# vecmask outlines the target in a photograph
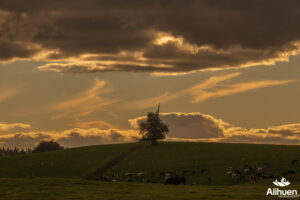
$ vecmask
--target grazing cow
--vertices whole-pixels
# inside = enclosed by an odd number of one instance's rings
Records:
[[[205,168],[201,170],[201,174],[202,174],[206,173],[207,170]]]
[[[241,175],[240,174],[232,173],[232,179],[240,179],[241,177]]]
[[[298,160],[293,160],[291,164],[294,165],[298,164]]]
[[[171,177],[167,179],[166,178],[165,184],[172,184],[177,185],[184,184],[185,186],[186,182],[186,178],[184,177],[175,176]]]
[[[232,173],[232,171],[228,171],[225,173],[229,176],[232,176],[233,171]]]
[[[263,171],[263,167],[257,166],[256,165],[257,171],[257,172],[261,173]]]
[[[128,177],[132,177],[134,175],[131,173],[125,173],[124,176]]]
[[[142,177],[146,175],[142,172],[141,172],[137,174],[138,177]]]
[[[246,173],[253,173],[254,171],[255,170],[251,167],[248,167],[244,169],[243,172]]]
[[[165,180],[166,180],[171,177],[171,174],[170,173],[166,173],[165,176]]]
[[[226,170],[226,174],[229,176],[232,176],[233,170],[232,166],[231,168],[230,166],[227,171]]]
[[[238,170],[234,170],[236,171],[232,172],[231,177],[234,179],[241,179],[241,174]]]
[[[250,169],[248,168],[246,168],[242,171],[245,173],[250,173]]]

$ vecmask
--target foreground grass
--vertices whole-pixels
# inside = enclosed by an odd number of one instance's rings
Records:
[[[213,200],[235,200],[272,199],[265,196],[268,187],[273,187],[270,182],[261,182],[258,184],[245,184],[229,186],[175,186],[159,184],[139,183],[125,183],[120,182],[116,183],[108,182],[101,182],[78,179],[43,178],[24,179],[18,178],[0,178],[0,199],[15,200],[89,200],[142,200],[167,200],[165,199],[180,200],[206,199]],[[299,184],[293,183],[291,188],[300,190]]]

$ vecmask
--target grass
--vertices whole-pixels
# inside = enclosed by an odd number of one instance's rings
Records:
[[[291,181],[300,181],[300,164],[292,166],[290,161],[300,158],[300,146],[261,145],[251,144],[232,144],[210,143],[199,143],[167,142],[154,146],[144,145],[142,148],[135,152],[108,171],[106,175],[111,177],[115,174],[119,175],[121,180],[125,180],[124,173],[129,172],[135,173],[142,172],[146,173],[145,181],[162,183],[165,180],[160,176],[160,172],[170,172],[175,173],[176,170],[180,176],[185,169],[189,172],[184,175],[187,179],[187,183],[194,183],[204,185],[231,185],[244,183],[245,181],[234,180],[225,175],[227,168],[231,166],[235,169],[242,171],[244,163],[254,167],[256,163],[260,167],[265,161],[272,165],[270,168],[264,169],[264,175],[276,175],[280,179],[284,172],[288,170],[294,170],[297,174],[287,178]],[[116,157],[136,144],[122,144],[91,146],[37,154],[0,158],[0,177],[45,177],[68,178],[84,178]],[[133,181],[141,182],[143,178],[133,177]],[[202,174],[199,172],[203,169],[207,169],[206,173]],[[190,172],[196,171],[195,176]],[[244,179],[247,180],[246,174]]]
[[[194,182],[198,184],[209,185],[223,185],[240,184],[240,181],[232,179],[225,175],[227,170],[230,166],[242,172],[245,164],[255,167],[255,165],[261,166],[266,162],[272,165],[270,168],[264,169],[263,174],[270,176],[275,175],[281,177],[286,170],[294,170],[296,175],[288,178],[292,180],[300,180],[299,173],[300,175],[300,165],[295,166],[291,165],[292,160],[300,159],[300,146],[269,145],[249,144],[231,144],[209,143],[171,143],[167,142],[156,146],[145,146],[125,160],[120,163],[114,168],[110,170],[109,175],[118,174],[122,175],[126,172],[146,172],[148,176],[146,179],[150,179],[151,181],[162,182],[164,178],[158,174],[161,172],[177,172],[181,175],[185,169],[189,172],[185,175],[189,183]],[[204,169],[208,170],[204,175],[199,172]],[[190,173],[194,170],[196,171],[196,176]]]
[[[136,144],[114,144],[112,145],[106,145],[92,146],[68,149],[50,152],[26,155],[22,156],[2,157],[0,159],[0,177],[54,177],[69,178],[84,177],[91,173],[111,160],[124,151]]]
[[[258,184],[245,184],[230,186],[176,186],[158,184],[136,183],[123,183],[101,182],[78,179],[44,178],[35,178],[31,179],[25,178],[0,178],[0,199],[19,200],[92,200],[142,200],[167,200],[165,199],[180,200],[204,199],[211,200],[230,200],[277,199],[265,196],[268,187],[273,187],[270,182],[262,182]],[[300,187],[296,183],[292,186],[284,189],[296,189],[300,192]]]
[[[91,146],[30,155],[0,158],[0,199],[19,200],[99,200],[138,200],[142,199],[149,200],[172,199],[176,200],[209,199],[215,200],[256,199],[273,199],[265,195],[268,187],[275,187],[272,183],[273,179],[267,179],[252,183],[230,179],[225,173],[229,165],[236,169],[242,171],[243,165],[247,164],[253,166],[257,165],[261,166],[265,162],[272,164],[270,168],[264,169],[264,174],[281,176],[286,170],[294,170],[297,174],[287,178],[293,184],[283,189],[296,189],[300,192],[300,165],[291,165],[292,160],[300,158],[300,146],[294,146],[239,144],[199,143],[175,143],[167,142],[154,146],[144,145],[140,149],[129,156],[107,172],[108,177],[119,173],[121,181],[125,172],[142,172],[146,173],[145,181],[159,182],[155,184],[141,182],[141,178],[133,177],[133,183],[123,182],[104,182],[87,180],[83,178],[102,167],[121,154],[137,144],[126,144]],[[164,182],[160,172],[170,172],[182,174],[185,169],[189,172],[185,175],[188,183],[194,182],[198,185],[177,186],[158,184]],[[199,173],[203,169],[208,171],[204,174]],[[194,169],[195,175],[190,174]]]

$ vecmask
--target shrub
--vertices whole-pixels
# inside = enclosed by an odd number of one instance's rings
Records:
[[[63,147],[58,143],[54,141],[41,141],[38,146],[37,146],[33,149],[32,153],[37,153],[49,151],[61,150],[65,148]]]

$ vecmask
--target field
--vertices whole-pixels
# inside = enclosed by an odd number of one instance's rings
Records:
[[[189,171],[184,175],[189,183],[194,182],[197,184],[212,185],[225,185],[238,184],[242,181],[232,179],[226,176],[226,172],[230,166],[242,172],[245,164],[255,168],[255,165],[261,166],[265,163],[269,163],[271,166],[263,170],[263,174],[267,176],[273,175],[280,177],[288,170],[294,170],[296,174],[289,178],[296,180],[300,180],[298,174],[300,174],[300,163],[296,165],[291,165],[291,162],[296,159],[300,159],[300,147],[296,146],[263,145],[249,144],[228,144],[206,143],[164,143],[157,146],[145,146],[127,159],[122,162],[110,171],[109,176],[117,173],[122,175],[126,172],[145,172],[150,176],[152,180],[159,182],[163,181],[163,177],[159,176],[160,172],[168,172],[175,173],[176,170],[179,175],[182,175],[183,171]],[[202,169],[206,170],[204,174],[200,174]],[[192,175],[192,170],[197,173]]]
[[[49,177],[72,178],[84,178],[91,173],[115,157],[123,151],[124,151],[136,144],[118,144],[116,145],[104,145],[75,148],[43,153],[20,156],[4,157],[0,157],[0,177]]]
[[[145,183],[116,183],[95,181],[91,181],[79,179],[44,178],[23,179],[1,178],[0,197],[1,200],[79,200],[146,200],[164,200],[168,199],[177,200],[190,200],[194,199],[209,200],[237,200],[270,199],[274,199],[265,195],[268,187],[272,187],[271,183],[267,182],[262,182],[258,184],[245,184],[230,186],[185,186],[181,185],[177,186]],[[300,190],[299,184],[291,188]]]
[[[288,175],[288,180],[292,182],[291,187],[299,190],[300,176],[300,163],[292,165],[292,161],[300,158],[300,147],[296,146],[241,144],[195,143],[175,143],[168,142],[153,146],[145,145],[120,160],[105,171],[105,175],[109,181],[105,182],[85,179],[98,170],[104,167],[113,160],[139,144],[126,144],[104,145],[76,148],[30,155],[0,158],[0,199],[21,199],[106,199],[224,199],[265,199],[267,187],[273,187],[272,182],[275,178],[258,180],[254,182],[248,180],[247,174],[243,172],[243,166],[246,164],[256,169],[255,166],[263,166],[265,162],[271,166],[262,168],[264,176],[276,176],[279,180],[287,170],[294,171],[295,174]],[[188,185],[173,186],[161,184],[164,180],[161,172],[177,174],[186,177]],[[241,171],[244,179],[240,180],[233,179],[226,175],[228,167]],[[130,183],[126,182],[125,173],[134,173]],[[144,177],[138,177],[136,173],[144,173]],[[118,182],[111,182],[115,178]]]

